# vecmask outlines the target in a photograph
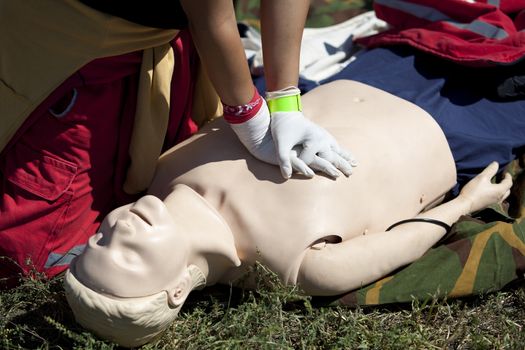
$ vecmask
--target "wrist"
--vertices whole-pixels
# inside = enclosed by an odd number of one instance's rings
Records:
[[[270,115],[264,99],[263,99],[260,107],[257,113],[252,118],[240,123],[230,123],[231,127],[245,147],[249,149],[252,153],[253,149],[258,147],[264,138],[270,126]]]
[[[270,113],[281,112],[302,112],[302,107],[300,91],[297,87],[293,86],[288,87],[280,90],[274,91],[270,91],[266,92],[266,99]]]
[[[223,103],[223,114],[224,118],[228,123],[233,124],[240,124],[245,122],[255,117],[263,106],[264,104],[264,99],[260,95],[255,87],[253,87],[254,91],[252,98],[247,104],[233,106]]]
[[[460,193],[453,201],[454,201],[459,205],[460,209],[460,214],[463,215],[467,215],[471,214],[474,210],[473,209],[473,201],[470,197],[465,195],[465,194]]]

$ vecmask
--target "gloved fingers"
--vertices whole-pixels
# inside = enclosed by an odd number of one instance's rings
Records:
[[[290,165],[290,152],[292,148],[299,145],[302,146],[304,142],[310,139],[307,135],[307,129],[310,125],[310,122],[299,112],[273,112],[271,119],[271,131],[276,147],[279,163],[283,172],[283,176],[291,176],[292,168]]]
[[[357,166],[357,161],[353,155],[348,151],[347,150],[340,147],[339,144],[335,138],[331,134],[326,131],[327,134],[330,141],[330,146],[331,150],[348,162],[351,166]]]
[[[307,164],[310,164],[314,159],[316,157],[317,153],[321,151],[322,149],[319,143],[314,142],[310,141],[305,141],[300,147],[300,152],[299,156],[301,160]]]
[[[326,149],[318,152],[317,156],[322,159],[328,161],[332,166],[341,171],[344,175],[348,177],[352,174],[352,166],[350,162],[331,149],[328,152]]]
[[[314,160],[309,164],[309,166],[326,174],[334,178],[338,178],[340,174],[336,167],[330,162],[327,160],[318,156],[315,156]]]
[[[356,159],[351,152],[341,148],[337,143],[331,145],[332,150],[341,157],[345,160],[348,161],[349,164],[354,167],[358,165],[358,163]]]
[[[321,171],[332,177],[337,177],[340,175],[338,169],[346,176],[350,176],[352,172],[352,166],[348,161],[332,150],[331,145],[326,143],[318,142],[310,144],[305,143],[300,154],[300,159],[313,168]]]
[[[279,165],[283,178],[288,179],[291,177],[292,173],[292,165],[291,158],[289,157],[279,155],[278,159],[279,163]]]
[[[347,160],[337,153],[333,152],[332,157],[331,164],[341,171],[345,176],[349,177],[352,173],[352,167],[357,165],[353,165],[351,161]]]
[[[304,148],[300,155],[300,159],[313,168],[321,171],[333,177],[338,177],[339,175],[338,169],[347,177],[352,174],[352,166],[350,162],[334,151],[330,146],[326,145],[324,147],[319,142],[314,149],[314,147],[308,147]],[[317,151],[312,157],[311,153]]]
[[[277,156],[282,175],[286,179],[290,178],[292,174],[293,169],[299,170],[295,168],[298,166],[305,170],[301,165],[297,165],[295,160],[293,165],[292,162],[292,149],[295,145],[294,143],[286,142],[278,142],[278,140],[274,139],[276,146]],[[303,173],[302,171],[299,172]],[[294,157],[297,158],[297,156]]]
[[[290,156],[291,162],[292,165],[294,170],[302,174],[307,177],[312,178],[315,174],[313,170],[302,160],[297,156],[297,152],[293,151],[292,151]]]
[[[271,131],[275,144],[278,161],[284,178],[289,178],[293,171],[297,171],[307,176],[313,176],[313,172],[309,165],[314,164],[315,168],[333,177],[340,176],[339,169],[348,177],[352,172],[351,167],[357,165],[355,158],[348,152],[340,148],[336,140],[328,131],[307,119],[299,112],[273,112],[271,122]],[[300,150],[299,156],[291,157],[290,153],[293,148]]]

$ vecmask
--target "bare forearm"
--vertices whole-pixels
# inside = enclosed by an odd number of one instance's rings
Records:
[[[180,0],[189,20],[190,31],[202,62],[214,86],[222,101],[229,105],[239,105],[248,103],[254,94],[253,87],[241,40],[238,32],[232,0],[203,0],[199,1],[189,0]]]
[[[261,2],[261,26],[265,77],[268,91],[275,91],[292,85],[296,86],[298,82],[300,48],[302,35],[310,1],[308,0],[265,0]]]

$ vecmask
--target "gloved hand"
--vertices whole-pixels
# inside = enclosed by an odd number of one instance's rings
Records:
[[[352,172],[352,167],[357,164],[349,153],[341,149],[335,139],[325,130],[306,118],[299,111],[286,112],[280,111],[272,113],[271,118],[269,109],[265,100],[261,98],[255,89],[254,97],[247,105],[233,106],[224,105],[225,111],[224,115],[239,139],[252,155],[262,161],[280,166],[283,177],[290,178],[293,170],[297,171],[309,177],[313,177],[314,173],[311,168],[322,171],[328,175],[335,177],[339,176],[338,168],[348,177]],[[299,92],[298,88],[294,88],[267,94],[276,99],[292,95],[300,103]]]
[[[271,128],[278,155],[279,164],[284,178],[289,178],[292,173],[292,168],[311,178],[314,174],[311,168],[321,171],[333,177],[339,177],[338,169],[348,176],[352,173],[352,167],[357,165],[355,159],[347,152],[341,149],[331,134],[303,116],[301,103],[300,91],[297,87],[291,86],[281,90],[268,92],[266,96],[271,114]],[[299,157],[295,157],[295,152],[299,152]]]
[[[270,114],[268,108],[263,98],[261,101],[262,105],[257,113],[250,119],[241,123],[231,123],[230,126],[236,134],[241,142],[252,155],[258,159],[267,163],[277,165],[279,164],[275,147],[270,128]]]
[[[302,112],[275,112],[271,114],[271,132],[276,145],[277,155],[282,174],[284,178],[290,178],[293,169],[309,177],[313,177],[314,173],[311,168],[321,171],[332,177],[339,177],[338,169],[347,176],[351,175],[352,171],[352,167],[357,165],[355,159],[347,152],[341,149],[333,136],[323,128],[303,116]],[[299,157],[294,156],[293,149],[299,153]]]

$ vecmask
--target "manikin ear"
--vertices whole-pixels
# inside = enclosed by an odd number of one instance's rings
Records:
[[[173,287],[167,290],[168,300],[170,306],[174,307],[178,307],[182,306],[193,287],[193,281],[192,277],[187,269],[185,269],[182,275],[177,282]]]

